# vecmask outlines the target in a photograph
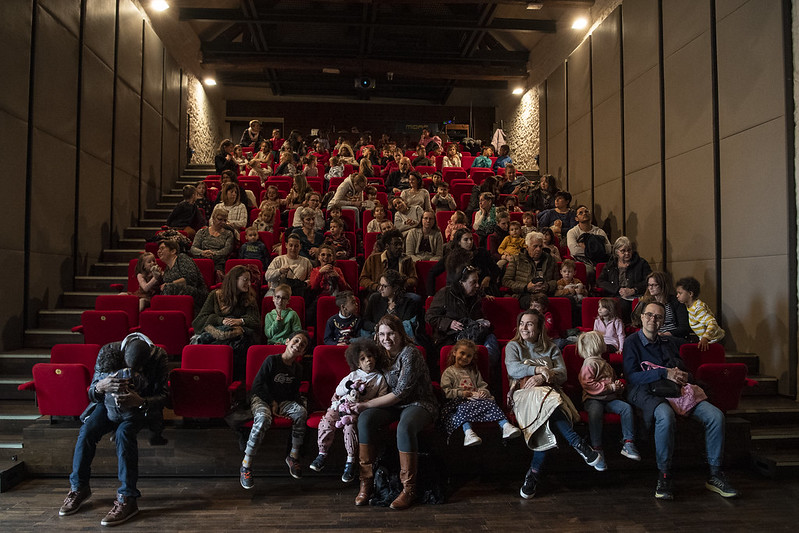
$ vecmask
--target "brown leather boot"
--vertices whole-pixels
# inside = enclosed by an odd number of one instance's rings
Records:
[[[399,452],[400,466],[400,480],[403,485],[403,490],[395,500],[391,503],[390,508],[397,510],[403,510],[409,508],[414,502],[416,498],[416,482],[418,462],[418,454],[411,452]]]
[[[359,492],[355,500],[355,505],[358,506],[368,505],[374,491],[374,470],[373,465],[376,454],[376,446],[368,444],[359,444],[360,484]]]

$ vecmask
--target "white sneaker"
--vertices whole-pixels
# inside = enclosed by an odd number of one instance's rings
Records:
[[[503,439],[509,439],[516,438],[521,436],[521,430],[509,422],[503,426],[502,431],[502,435]]]
[[[464,432],[464,447],[480,445],[482,443],[482,439],[471,429],[469,429]]]

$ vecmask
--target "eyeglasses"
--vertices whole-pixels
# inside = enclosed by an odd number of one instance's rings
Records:
[[[653,321],[660,322],[664,320],[664,315],[657,314],[649,312],[646,312],[642,314],[647,320],[651,320]]]

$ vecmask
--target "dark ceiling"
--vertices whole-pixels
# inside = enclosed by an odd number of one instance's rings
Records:
[[[529,53],[543,35],[556,33],[559,19],[591,7],[593,0],[544,0],[542,10],[526,9],[529,2],[508,0],[489,3],[467,0],[444,2],[409,0],[378,1],[374,0],[282,1],[252,0],[204,1],[179,0],[179,20],[189,23],[200,38],[202,61],[205,68],[216,72],[216,81],[224,86],[263,87],[276,96],[313,96],[415,100],[443,104],[456,88],[509,90],[525,85]],[[355,85],[361,77],[374,81],[374,87],[364,89]]]

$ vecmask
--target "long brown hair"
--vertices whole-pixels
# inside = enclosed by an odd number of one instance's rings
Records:
[[[224,277],[221,288],[216,292],[222,313],[229,313],[234,309],[240,305],[245,306],[254,305],[255,301],[254,291],[251,284],[246,292],[242,292],[238,290],[237,279],[245,273],[252,275],[247,266],[243,265],[237,265],[230,270]]]

